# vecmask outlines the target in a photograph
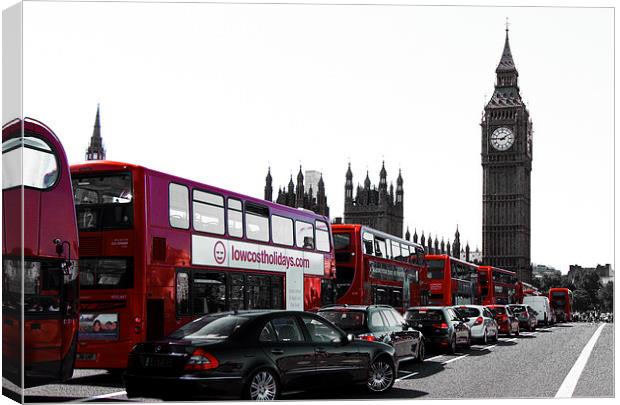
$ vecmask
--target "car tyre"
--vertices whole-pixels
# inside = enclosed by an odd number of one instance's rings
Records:
[[[125,389],[127,398],[134,398],[143,396],[142,391],[138,389],[135,384],[129,382],[125,382]]]
[[[448,350],[450,354],[456,354],[457,351],[456,338],[454,335],[450,341],[449,349]]]
[[[499,332],[497,328],[496,329],[493,341],[496,342],[498,342],[499,336]]]
[[[393,385],[395,381],[395,367],[393,361],[386,356],[380,356],[379,358],[375,359],[369,367],[366,388],[369,392],[376,393],[382,393],[388,391]]]
[[[488,339],[487,330],[485,329],[484,331],[483,338],[482,340],[484,344],[487,344],[488,343]]]
[[[272,370],[266,369],[259,369],[254,372],[248,380],[243,395],[244,399],[262,401],[275,400],[279,399],[281,391],[280,390],[280,383],[278,377]]]
[[[467,349],[471,347],[471,334],[468,334],[467,340],[465,344],[465,348],[467,348]]]
[[[418,355],[416,359],[417,364],[418,363],[422,363],[424,361],[425,351],[425,343],[423,339],[420,339],[420,341],[418,351]]]
[[[515,336],[520,336],[520,330],[518,325],[517,328],[517,329],[515,333]]]

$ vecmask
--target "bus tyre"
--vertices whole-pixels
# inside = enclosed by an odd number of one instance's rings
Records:
[[[368,371],[368,377],[366,387],[368,391],[375,393],[381,393],[390,389],[393,385],[395,381],[395,367],[392,361],[386,356],[381,356],[372,363]]]
[[[268,369],[259,369],[252,374],[247,383],[244,392],[243,398],[246,399],[258,401],[270,401],[279,399],[280,393],[280,383],[275,373]]]
[[[422,363],[424,361],[425,351],[425,344],[423,339],[421,337],[420,340],[418,351],[418,355],[416,359],[417,364],[418,363]]]

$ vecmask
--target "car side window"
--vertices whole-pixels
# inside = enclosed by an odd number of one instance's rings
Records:
[[[303,335],[294,317],[290,316],[282,317],[274,318],[271,322],[275,331],[278,341],[283,342],[303,342],[304,340]]]
[[[382,316],[381,317],[380,311],[371,311],[369,317],[369,329],[372,331],[380,331],[385,329],[385,325]]]
[[[303,316],[302,319],[310,336],[310,337],[313,342],[330,342],[339,341],[342,336],[340,332],[336,329],[330,325],[317,319],[312,318]]]
[[[264,327],[261,332],[259,336],[259,341],[262,342],[276,342],[277,340],[276,334],[271,322],[268,322]]]
[[[484,316],[489,318],[493,318],[493,314],[487,309],[484,309]]]

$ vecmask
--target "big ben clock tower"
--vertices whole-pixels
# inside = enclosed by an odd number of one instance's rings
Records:
[[[481,154],[483,171],[483,227],[483,263],[517,272],[518,279],[527,282],[531,281],[532,273],[530,257],[531,178],[532,160],[532,123],[527,109],[521,97],[518,82],[518,74],[510,50],[507,26],[504,49],[496,73],[496,81],[493,95],[486,106],[482,122]]]

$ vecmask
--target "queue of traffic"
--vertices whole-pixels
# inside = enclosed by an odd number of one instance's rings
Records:
[[[283,391],[343,382],[358,383],[376,394],[391,389],[402,361],[423,361],[427,347],[434,346],[453,352],[477,339],[484,342],[497,340],[499,334],[518,335],[521,329],[533,330],[537,324],[571,320],[572,293],[565,289],[551,289],[546,296],[518,280],[513,272],[489,266],[480,266],[446,255],[426,254],[423,246],[359,224],[331,224],[328,218],[308,211],[295,209],[128,163],[99,161],[69,166],[60,141],[49,128],[36,120],[26,119],[3,126],[3,356],[8,379],[23,387],[69,379],[74,368],[103,369],[123,376],[128,395],[178,399],[190,395],[234,395],[257,400],[277,399]],[[25,206],[23,244],[19,241],[21,209]],[[23,362],[12,348],[23,343],[26,354]]]

